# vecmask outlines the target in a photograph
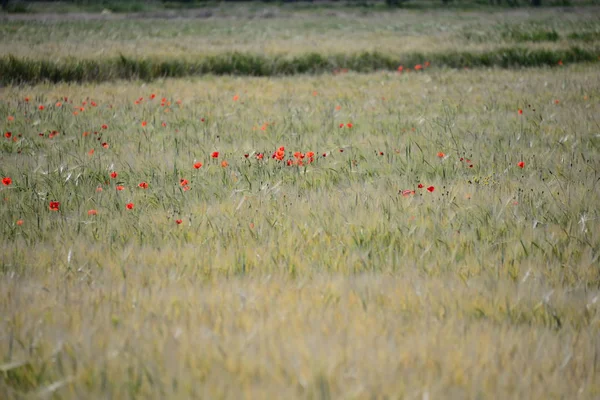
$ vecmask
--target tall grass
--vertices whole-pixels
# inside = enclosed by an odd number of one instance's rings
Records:
[[[268,79],[231,77],[76,85],[64,84],[5,88],[0,106],[4,129],[15,136],[2,139],[1,177],[12,177],[10,186],[2,185],[0,299],[0,394],[7,399],[25,396],[96,397],[297,397],[306,398],[427,395],[474,398],[483,396],[547,398],[579,391],[584,398],[596,397],[600,283],[597,176],[600,170],[595,120],[600,86],[594,65],[577,65],[556,69],[498,70],[432,70],[426,74],[377,73]],[[315,162],[301,166],[285,166],[295,151],[315,151]],[[281,145],[286,146],[284,163],[270,157]],[[49,210],[49,201],[59,201],[59,211]]]
[[[509,48],[477,53],[468,52],[434,53],[414,53],[397,57],[376,52],[365,52],[357,54],[324,55],[315,53],[292,57],[267,56],[239,53],[222,54],[205,57],[196,61],[167,59],[163,60],[130,58],[123,55],[117,59],[87,60],[69,60],[58,62],[46,60],[24,59],[11,56],[0,58],[1,82],[17,84],[43,82],[99,82],[118,79],[140,79],[148,81],[161,78],[196,76],[208,74],[218,75],[266,76],[325,73],[330,73],[342,70],[350,70],[356,72],[372,72],[378,70],[394,70],[403,65],[407,70],[420,64],[422,66],[427,62],[437,67],[463,68],[484,67],[516,68],[523,67],[556,66],[560,63],[598,62],[598,51],[572,47],[566,50],[551,50],[519,48]]]

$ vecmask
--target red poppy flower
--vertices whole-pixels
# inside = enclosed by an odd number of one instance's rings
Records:
[[[256,159],[258,160],[262,160],[264,158],[264,154],[263,153],[259,153],[256,155]]]
[[[88,152],[88,155],[91,156],[93,155],[95,151],[94,149],[90,149]]]
[[[398,72],[402,72],[404,68],[401,64],[397,69]]]
[[[322,155],[323,157],[327,157],[327,153],[323,153]]]
[[[153,100],[156,96],[154,93],[150,95],[150,99]]]
[[[44,105],[39,105],[38,108],[40,110],[44,110],[45,106],[44,108]]]
[[[435,188],[434,186],[430,186],[426,189],[430,192],[432,192],[436,189]]]
[[[442,158],[446,157],[444,156],[446,155],[442,152],[438,152],[437,155],[437,157]]]
[[[281,150],[281,148],[275,152],[273,156],[273,158],[278,159],[276,160],[281,161],[283,160],[285,156],[285,152]]]
[[[29,97],[25,97],[24,101],[25,99],[25,102],[29,102],[30,100],[30,98]]]
[[[190,187],[186,185],[186,186],[183,187],[183,191],[189,191],[191,188]]]
[[[282,152],[285,152],[285,147],[284,146],[280,146],[278,150]]]
[[[139,182],[138,187],[139,187],[143,189],[147,189],[149,186],[147,182],[144,181],[140,183]]]
[[[406,189],[408,190],[402,190],[399,192],[403,195],[401,196],[407,197],[411,195],[414,195],[415,193],[415,191],[414,190],[410,190]]]
[[[427,60],[424,64],[425,67],[429,67],[430,66],[430,62],[428,61]]]
[[[521,161],[517,163],[517,166],[521,168],[524,168],[525,164],[523,161]]]
[[[233,96],[233,101],[235,101],[239,100],[239,94],[238,96],[237,94]]]
[[[92,107],[96,107],[97,105],[97,103],[93,101],[90,102],[92,103],[90,103]]]
[[[107,149],[109,148],[109,144],[105,142],[104,142],[101,144],[103,148]]]
[[[221,165],[224,169],[225,168],[229,165],[228,162],[224,160],[225,161],[222,161]]]
[[[11,132],[5,132],[4,136],[8,139],[11,138],[12,134]]]
[[[193,165],[195,169],[199,169],[204,165],[200,162],[195,162],[197,163],[193,163],[195,164]]]
[[[100,186],[99,185],[96,189],[96,192],[102,192],[103,190],[104,189]]]
[[[339,126],[339,128],[343,128],[344,127],[344,123],[340,123]]]
[[[181,186],[185,186],[189,184],[189,181],[186,179],[180,179],[180,184]]]
[[[134,208],[134,204],[132,203],[128,203],[127,205],[126,203],[126,208],[130,210],[132,210]]]
[[[161,126],[162,124],[162,127],[166,127],[167,126],[166,122],[162,122]]]
[[[215,151],[211,153],[211,157],[214,158],[218,158],[219,156],[219,152],[217,151]]]
[[[183,224],[181,223],[183,222],[182,219],[178,219],[175,221],[177,225]]]
[[[523,114],[523,110],[519,108],[518,110],[518,114],[521,115]]]
[[[108,129],[108,125],[106,124],[104,124],[100,127],[103,129]]]
[[[113,171],[112,173],[111,171],[110,177],[114,179],[117,178],[118,175],[117,172]]]
[[[141,125],[143,126],[141,127],[146,127],[147,126],[147,122],[146,121],[142,121]]]
[[[425,186],[421,183],[419,185],[418,183],[418,188],[421,189]]]
[[[9,177],[4,177],[2,180],[3,185],[8,186],[12,184],[12,179]]]
[[[124,186],[120,185],[117,185],[116,188],[117,191],[121,191],[125,189]]]
[[[563,65],[563,61],[561,60],[559,60],[558,63],[559,66],[562,66]]]
[[[52,211],[59,211],[60,206],[60,202],[54,201],[50,201],[49,204],[49,209]]]
[[[347,128],[352,128],[353,126],[353,124],[352,123],[348,123],[346,124]]]
[[[16,225],[21,226],[23,225],[24,221],[21,219],[20,219],[16,221]]]
[[[92,216],[97,215],[97,210],[93,209],[90,209],[88,212],[88,216]]]

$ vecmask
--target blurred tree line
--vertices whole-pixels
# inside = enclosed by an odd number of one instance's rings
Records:
[[[42,2],[49,3],[57,1],[65,3],[72,3],[78,5],[93,5],[112,4],[116,2],[115,0],[2,0],[2,9],[7,10],[9,3],[14,4],[38,3]],[[417,0],[324,0],[331,3],[343,2],[347,4],[372,4],[380,1],[391,7],[398,7],[409,2],[419,1]],[[140,3],[179,3],[191,5],[194,3],[200,4],[210,2],[215,2],[215,0],[119,0],[118,3],[129,3],[133,2]],[[519,0],[489,0],[489,4],[498,6],[505,5],[514,7],[520,5]],[[303,3],[318,3],[323,1],[317,0],[259,0],[264,2]],[[520,0],[533,6],[541,6],[543,0]],[[458,2],[461,0],[440,0],[441,4],[448,4],[454,2]],[[234,1],[250,2],[256,0],[220,0],[225,2]]]

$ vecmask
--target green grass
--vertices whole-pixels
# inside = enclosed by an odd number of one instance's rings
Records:
[[[341,54],[323,55],[316,52],[294,57],[269,57],[258,55],[239,53],[223,54],[205,57],[196,61],[180,60],[168,60],[134,59],[123,56],[117,59],[91,60],[69,60],[62,62],[28,59],[20,59],[12,56],[0,58],[1,82],[17,84],[44,82],[98,82],[123,79],[140,79],[148,81],[170,77],[184,77],[210,74],[217,75],[272,76],[304,74],[335,73],[342,71],[350,71],[362,73],[380,70],[395,71],[400,66],[405,67],[404,71],[430,63],[437,67],[462,68],[485,67],[516,68],[525,67],[558,66],[565,63],[598,62],[598,52],[575,47],[560,51],[546,50],[532,50],[525,48],[506,48],[488,52],[473,53],[469,52],[435,53],[416,53],[395,57],[376,52],[355,54]]]
[[[391,398],[597,398],[600,394],[600,219],[599,150],[600,80],[596,39],[568,38],[569,33],[593,33],[596,25],[585,12],[566,15],[561,30],[559,14],[545,10],[526,20],[549,23],[524,29],[522,15],[508,12],[492,15],[479,40],[465,38],[465,32],[479,32],[484,19],[479,13],[449,12],[441,22],[436,14],[381,14],[379,19],[349,15],[329,17],[326,26],[318,13],[250,22],[216,17],[205,24],[164,20],[63,22],[10,21],[0,26],[3,50],[32,45],[0,59],[4,85],[0,90],[0,180],[0,214],[0,398]],[[494,41],[508,32],[557,32],[558,41]],[[375,38],[388,45],[405,43],[400,50],[374,52],[364,45]],[[215,44],[206,54],[183,54],[204,37]],[[410,65],[431,61],[424,71],[396,72],[398,64]],[[453,44],[419,50],[423,44],[449,39]],[[257,47],[262,39],[279,45],[275,50]],[[233,43],[245,35],[249,40],[238,49]],[[282,161],[271,157],[283,145]],[[35,54],[35,46],[57,52]],[[52,47],[51,36],[64,38]],[[122,51],[130,46],[145,54]]]
[[[568,35],[568,38],[572,40],[582,41],[587,42],[595,42],[600,40],[600,32],[596,31],[592,31],[594,32],[574,32]]]

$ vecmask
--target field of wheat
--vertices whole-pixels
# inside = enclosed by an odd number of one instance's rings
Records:
[[[600,394],[600,14],[599,8],[475,11],[317,11],[273,6],[257,11],[220,9],[192,18],[108,15],[4,15],[0,28],[0,180],[0,399],[32,398],[381,399],[499,398],[508,399],[598,398]]]

